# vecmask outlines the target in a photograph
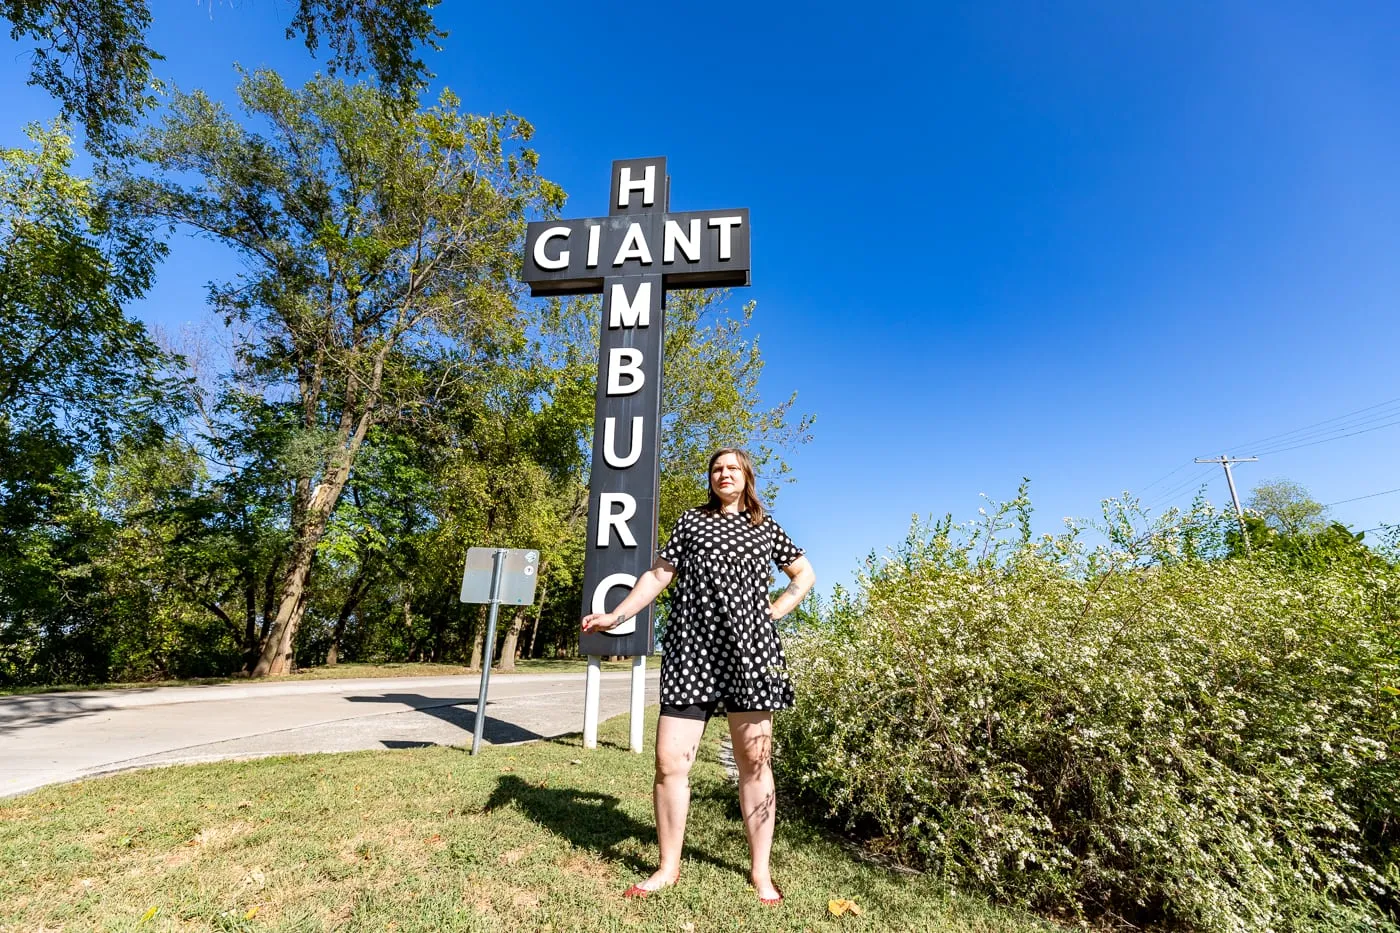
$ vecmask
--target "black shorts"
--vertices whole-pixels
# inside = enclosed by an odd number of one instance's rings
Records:
[[[726,699],[683,705],[661,704],[660,715],[683,719],[706,722],[715,714],[720,704],[723,703],[726,713],[770,712],[769,710],[752,708],[743,705],[732,699]]]

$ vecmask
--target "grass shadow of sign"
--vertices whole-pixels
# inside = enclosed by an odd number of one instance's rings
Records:
[[[656,830],[652,823],[637,820],[618,809],[619,799],[614,795],[571,788],[539,787],[510,774],[500,776],[484,808],[487,813],[498,808],[512,806],[532,821],[579,848],[592,851],[607,859],[620,861],[637,871],[649,871],[655,867],[622,848],[623,843],[634,840],[647,843],[655,839]],[[708,863],[728,871],[747,871],[743,866],[687,844],[686,859]]]
[[[462,708],[469,704],[475,706],[476,698],[452,698],[430,697],[417,694],[389,693],[375,696],[351,696],[346,699],[354,703],[380,703],[400,705],[431,716],[458,727],[469,736],[475,731],[475,711]],[[483,739],[489,744],[498,745],[534,740],[542,738],[540,734],[492,716],[488,712]]]

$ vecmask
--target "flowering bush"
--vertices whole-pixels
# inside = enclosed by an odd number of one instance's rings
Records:
[[[840,593],[788,647],[799,705],[777,721],[779,776],[788,789],[878,846],[949,881],[1053,913],[1226,931],[1387,928],[1400,886],[1400,702],[1400,573],[1390,561],[1367,558],[1302,569],[1265,554],[1252,559],[1227,557],[1220,519],[1203,504],[1147,527],[1130,502],[1106,502],[1107,544],[1089,549],[1072,523],[1065,535],[1032,539],[1025,492],[970,526],[917,526],[892,558],[869,566],[854,597]]]

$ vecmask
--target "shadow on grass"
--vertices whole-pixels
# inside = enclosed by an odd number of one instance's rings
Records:
[[[375,696],[352,696],[345,698],[351,703],[380,703],[400,705],[437,718],[460,728],[468,737],[475,732],[475,713],[462,707],[476,704],[477,698],[453,698],[431,697],[415,694],[387,693]],[[520,742],[544,738],[540,734],[488,715],[483,738],[486,742],[495,745]],[[388,745],[386,740],[386,747],[406,747],[401,745]]]
[[[606,858],[624,863],[635,870],[649,872],[656,867],[643,861],[634,854],[618,849],[622,843],[632,840],[648,843],[655,839],[656,831],[652,823],[638,821],[620,810],[617,796],[594,791],[534,786],[511,773],[498,778],[497,785],[485,805],[485,812],[512,805],[534,822],[577,847],[593,851]],[[688,844],[685,851],[685,859],[707,863],[727,871],[747,873],[746,867]]]

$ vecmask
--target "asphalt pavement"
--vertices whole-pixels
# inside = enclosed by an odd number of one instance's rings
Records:
[[[132,768],[282,754],[421,747],[430,745],[471,746],[479,676],[380,678],[85,691],[0,697],[0,798],[44,786]],[[584,675],[492,674],[484,741],[501,746],[582,730]],[[603,672],[600,711],[602,720],[627,712],[631,672]],[[647,677],[647,704],[658,702],[658,674],[653,667]]]

